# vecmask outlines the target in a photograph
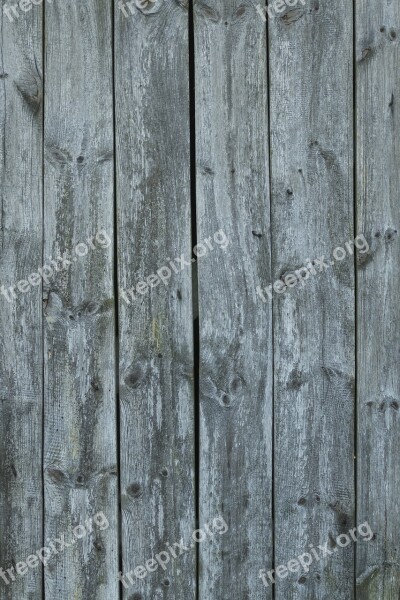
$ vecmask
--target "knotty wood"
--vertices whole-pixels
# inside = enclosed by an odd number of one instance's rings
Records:
[[[354,520],[354,338],[355,334],[354,257],[351,256],[282,294],[274,294],[275,404],[275,565],[284,564],[315,546],[328,542],[332,550],[336,536],[349,530]],[[335,3],[310,0],[306,5],[288,9],[269,22],[270,43],[271,145],[273,276],[274,280],[320,256],[331,257],[333,250],[353,238],[353,186],[352,167],[353,155],[352,4],[344,0]],[[313,563],[308,574],[292,574],[276,583],[276,600],[323,598],[346,600],[353,597],[354,549],[352,544],[322,561]]]
[[[265,26],[250,3],[242,4],[218,1],[210,3],[196,2],[194,6],[196,124],[197,236],[200,243],[221,228],[231,241],[227,250],[216,248],[198,261],[200,344],[200,524],[210,522],[216,515],[222,515],[229,527],[228,533],[200,546],[199,598],[216,599],[271,598],[271,591],[264,588],[259,577],[259,568],[272,568],[271,494],[272,482],[272,350],[271,305],[265,305],[257,298],[256,287],[262,281],[270,279],[270,258],[266,36]]]
[[[399,598],[400,592],[399,541],[400,529],[398,517],[399,510],[400,478],[398,464],[400,451],[399,434],[399,412],[400,385],[398,361],[400,346],[398,333],[400,288],[398,275],[400,254],[398,233],[400,222],[398,195],[400,185],[399,120],[398,104],[400,97],[399,41],[400,7],[398,3],[383,3],[362,1],[356,2],[357,146],[357,223],[359,231],[363,231],[370,244],[369,254],[361,256],[358,265],[358,469],[357,522],[368,521],[376,536],[374,540],[357,545],[357,599],[362,600]]]
[[[195,527],[193,350],[191,266],[173,274],[167,286],[160,284],[142,295],[136,292],[129,306],[120,294],[119,304],[120,326],[120,430],[121,464],[122,544],[123,573],[129,572],[180,540],[188,541]],[[126,18],[116,5],[115,19],[116,131],[118,210],[118,240],[119,286],[125,291],[184,253],[187,261],[191,256],[190,162],[188,30],[188,14],[186,3],[159,0],[141,8],[134,8],[134,14]],[[170,598],[186,600],[195,598],[196,556],[194,548],[170,562],[165,572],[160,568],[141,579],[133,576],[134,585],[122,590],[124,598]]]
[[[5,570],[14,566],[42,546],[42,511],[43,507],[41,454],[42,448],[42,300],[40,287],[34,287],[27,293],[16,292],[17,298],[11,303],[0,295],[0,563]],[[25,279],[42,264],[42,16],[40,6],[31,12],[23,14],[12,22],[0,11],[1,28],[0,77],[0,182],[1,192],[0,231],[0,284],[7,288]],[[42,599],[42,570],[38,567],[8,585],[0,580],[0,597],[5,600],[24,598],[28,600]]]
[[[264,23],[251,3],[196,1],[194,8],[196,127],[190,132],[188,10],[186,3],[161,0],[121,10],[115,1],[115,88],[116,150],[113,141],[112,7],[108,0],[54,1],[45,3],[45,170],[42,190],[42,65],[43,7],[35,5],[12,23],[1,13],[0,93],[1,285],[12,286],[103,227],[116,244],[104,250],[97,246],[42,286],[33,287],[10,303],[0,294],[0,567],[10,568],[56,537],[71,541],[73,528],[103,510],[111,527],[93,532],[49,561],[42,584],[42,568],[32,569],[8,586],[0,579],[0,599],[115,600],[175,599],[236,600],[273,598],[272,586],[265,588],[258,574],[327,542],[334,555],[312,565],[310,572],[276,580],[275,599],[388,600],[399,596],[398,454],[399,382],[398,373],[399,157],[397,148],[399,79],[398,4],[357,0],[355,58],[352,3],[305,0]],[[178,257],[191,253],[190,133],[196,141],[197,238],[200,243],[222,228],[230,240],[226,252],[215,244],[192,271],[189,265],[135,300],[122,291],[119,298],[120,337],[115,323],[114,252],[118,254],[118,285],[126,290]],[[371,250],[357,259],[357,449],[354,444],[355,336],[354,262],[352,256],[263,303],[255,290],[316,259],[364,232]],[[230,530],[199,545],[199,594],[196,590],[196,547],[125,589],[119,588],[118,573],[132,570],[177,541],[190,546],[191,531],[211,522],[222,515]],[[200,423],[194,420],[193,319],[197,314],[197,282],[200,336]],[[367,520],[376,534],[373,540],[335,551],[334,538]],[[114,227],[114,155],[116,151],[118,237]],[[353,157],[356,161],[357,216],[353,214]],[[195,436],[200,427],[199,472],[195,468]],[[357,457],[357,508],[354,512],[354,453]],[[196,525],[195,476],[199,477],[199,519]],[[353,134],[353,87],[356,82],[356,139]],[[118,437],[120,442],[121,495],[118,499]],[[116,368],[121,382],[117,421]],[[269,145],[271,152],[271,206],[269,195]],[[119,346],[119,366],[115,360],[115,343]],[[119,503],[122,523],[119,548]]]
[[[98,528],[49,562],[45,579],[46,597],[64,600],[91,598],[104,600],[118,597],[117,455],[116,448],[115,341],[113,271],[113,249],[111,245],[108,249],[90,248],[86,256],[78,259],[66,270],[58,273],[45,289],[45,411],[44,469],[45,479],[45,537],[54,539],[64,533],[68,542],[72,536],[72,529],[101,510],[111,525],[102,531]],[[112,239],[113,233],[113,113],[112,90],[112,13],[108,0],[90,0],[83,2],[65,0],[46,5],[45,116],[45,173],[44,196],[45,219],[44,239],[45,257],[55,258],[79,242],[84,242],[103,227]]]

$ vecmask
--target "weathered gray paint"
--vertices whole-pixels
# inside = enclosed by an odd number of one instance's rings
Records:
[[[194,469],[194,420],[192,294],[191,265],[173,274],[166,286],[160,284],[142,295],[134,291],[135,299],[130,298],[130,306],[120,295],[119,308],[120,439],[123,572],[131,571],[181,539],[188,541],[195,526]],[[188,6],[169,0],[158,0],[127,18],[116,8],[115,20],[116,130],[119,286],[127,290],[183,254],[187,261],[191,256],[190,156],[188,33]],[[192,549],[170,563],[167,572],[160,568],[141,579],[134,578],[134,585],[124,591],[124,598],[191,600],[195,598],[195,572],[196,550]]]
[[[1,294],[0,304],[0,566],[7,569],[42,546],[42,511],[43,507],[42,484],[42,306],[41,287],[35,287],[26,293],[16,292],[16,299],[10,304]],[[10,22],[1,12],[0,91],[0,177],[1,199],[0,222],[0,285],[7,287],[25,279],[42,264],[42,39],[41,7],[21,19]],[[17,599],[38,600],[42,599],[42,571],[39,567],[8,585],[0,580],[0,596],[2,600]]]
[[[255,293],[257,284],[270,279],[270,250],[266,36],[265,26],[250,3],[239,5],[231,1],[217,1],[209,5],[197,1],[194,6],[196,131],[197,235],[200,243],[222,228],[231,242],[225,252],[218,246],[198,261],[199,293],[200,361],[200,524],[209,522],[218,515],[222,515],[230,530],[222,536],[217,536],[213,543],[200,545],[199,598],[217,599],[271,598],[271,588],[265,589],[258,576],[259,568],[271,568],[272,560],[271,492],[272,488],[272,351],[271,304],[264,305]]]
[[[45,572],[45,598],[107,600],[118,597],[118,532],[115,361],[115,310],[113,276],[113,246],[102,250],[94,241],[95,249],[90,247],[86,256],[77,259],[68,269],[59,272],[44,289],[44,374],[45,396],[44,433],[45,538],[57,538],[64,532],[68,541],[74,528],[102,510],[111,526],[101,532],[98,528],[51,560]],[[90,0],[83,2],[64,0],[46,5],[45,54],[45,89],[44,256],[52,258],[86,240],[103,228],[113,238],[113,139],[112,50],[112,13],[108,0]]]
[[[354,521],[354,409],[355,325],[354,256],[349,257],[281,294],[274,294],[274,367],[275,451],[274,455],[275,515],[275,563],[279,565],[309,550],[309,544],[333,546],[332,539],[349,530]],[[299,5],[269,23],[270,47],[271,130],[272,240],[273,280],[284,278],[286,274],[323,255],[330,260],[334,249],[353,238],[353,155],[352,4],[347,1],[312,0],[303,7]],[[352,545],[319,562],[314,561],[308,574],[292,574],[276,583],[275,600],[325,599],[348,600],[353,596],[354,550]]]
[[[375,1],[359,0],[356,4],[357,38],[356,43],[357,124],[357,230],[365,233],[370,245],[369,253],[360,257],[357,270],[358,292],[358,352],[357,356],[358,390],[358,437],[357,520],[361,523],[367,520],[375,533],[375,540],[357,545],[357,596],[358,600],[397,599],[400,595],[400,550],[399,499],[400,485],[399,462],[400,451],[399,430],[399,411],[400,394],[399,361],[400,344],[399,337],[399,223],[400,154],[398,143],[400,127],[399,107],[400,91],[399,42],[400,6],[398,2],[386,3]]]

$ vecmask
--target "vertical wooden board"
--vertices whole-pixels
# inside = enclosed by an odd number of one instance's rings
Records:
[[[334,544],[338,535],[347,532],[354,524],[354,410],[355,333],[354,256],[348,252],[341,262],[332,258],[333,251],[353,239],[353,102],[352,3],[344,0],[333,3],[328,0],[305,0],[277,15],[269,21],[270,43],[272,224],[273,281],[281,280],[310,261],[324,256],[329,268],[315,266],[316,272],[293,287],[273,294],[274,309],[275,389],[274,405],[275,425],[275,565],[284,564],[315,547],[326,544],[332,555],[314,560],[309,572],[293,573],[276,581],[275,592],[277,600],[317,598],[321,599],[350,600],[354,591],[354,543],[343,549]]]
[[[42,11],[37,5],[30,13],[20,13],[18,18],[12,13],[1,13],[0,92],[0,177],[1,197],[0,226],[0,283],[1,287],[0,304],[0,502],[0,566],[4,569],[13,568],[42,546],[42,340],[42,300],[40,287],[31,287],[23,293],[16,288],[13,293],[7,290],[37,270],[42,259]],[[39,567],[17,577],[13,583],[9,574],[0,580],[0,596],[3,600],[22,598],[37,600],[42,598],[42,571]]]
[[[107,600],[118,597],[118,524],[115,373],[115,309],[113,279],[113,141],[112,8],[107,0],[90,0],[83,2],[65,0],[46,5],[45,37],[46,41],[45,70],[45,261],[55,260],[58,267],[45,289],[45,430],[44,434],[45,522],[46,541],[63,536],[70,546],[49,560],[45,577],[45,598]],[[102,525],[85,526],[87,519],[93,518],[101,511],[107,521],[97,518]],[[82,524],[89,533],[74,541],[73,529]],[[63,256],[66,249],[70,263],[62,265],[56,257]]]
[[[357,138],[357,228],[364,233],[370,247],[369,252],[361,256],[358,265],[358,420],[358,486],[357,513],[360,524],[367,521],[376,535],[374,539],[357,545],[357,596],[360,600],[397,599],[400,595],[400,533],[398,501],[400,493],[399,455],[400,451],[399,423],[400,382],[398,365],[400,346],[398,331],[399,321],[399,248],[400,212],[398,196],[400,184],[400,154],[398,143],[400,124],[400,55],[399,46],[400,6],[398,2],[384,3],[374,1],[356,0]]]
[[[123,574],[151,560],[169,545],[189,540],[195,524],[194,477],[194,422],[191,254],[190,165],[188,27],[187,5],[171,0],[158,0],[153,3],[131,3],[132,13],[127,5],[116,5],[115,21],[116,131],[117,176],[120,350],[120,440]],[[173,559],[172,555],[165,571],[160,567],[138,578],[132,574],[123,584],[124,598],[170,598],[186,600],[195,598],[196,564],[195,548]],[[152,289],[135,286],[166,266],[172,274],[165,284],[152,282]],[[182,269],[175,259],[183,256],[190,263]],[[174,262],[177,273],[169,265]]]
[[[271,307],[259,301],[255,292],[259,281],[270,279],[270,248],[266,28],[250,2],[218,1],[211,3],[195,2],[194,10],[196,121],[197,239],[200,244],[210,237],[214,248],[198,260],[200,348],[200,524],[210,522],[221,514],[230,529],[222,535],[216,535],[213,543],[200,545],[200,597],[206,600],[271,598],[271,591],[264,588],[259,576],[260,568],[272,568],[272,546],[271,502],[272,494],[272,348]],[[223,230],[230,243],[225,250],[214,242],[214,233]]]

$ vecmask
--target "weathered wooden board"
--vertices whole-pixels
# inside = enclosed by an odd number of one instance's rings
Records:
[[[218,599],[271,598],[271,589],[265,590],[259,576],[260,568],[272,568],[271,500],[272,496],[272,350],[271,305],[264,305],[257,296],[256,289],[260,282],[270,278],[270,249],[266,30],[251,4],[217,0],[211,4],[196,2],[194,6],[196,136],[197,241],[207,247],[206,239],[212,239],[213,249],[198,260],[199,296],[200,392],[200,481],[199,502],[200,524],[211,522],[220,514],[230,528],[222,535],[216,535],[214,541],[200,545],[199,598],[206,600]],[[215,243],[214,235],[220,229],[230,242],[225,249]]]
[[[122,534],[122,572],[128,573],[150,561],[163,550],[168,552],[171,560],[164,571],[160,565],[143,576],[126,578],[122,588],[124,598],[170,598],[188,600],[196,597],[196,549],[191,549],[174,559],[166,546],[189,540],[195,526],[194,451],[193,328],[192,321],[190,163],[188,28],[187,4],[168,0],[158,0],[124,11],[116,6],[115,21],[116,129],[118,232],[120,388],[120,435]],[[165,284],[153,277],[150,285],[140,283],[162,268]],[[188,265],[184,266],[177,260],[183,256]]]
[[[399,360],[400,345],[399,334],[399,300],[400,292],[399,273],[400,255],[398,233],[400,226],[400,209],[398,196],[400,185],[400,150],[398,144],[400,128],[399,102],[400,98],[400,58],[399,43],[400,7],[399,2],[385,3],[375,1],[359,0],[356,4],[357,166],[357,229],[365,234],[370,246],[369,253],[360,257],[357,270],[358,342],[357,364],[358,370],[358,419],[357,520],[361,523],[367,521],[376,535],[370,542],[357,544],[357,599],[362,600],[391,600],[400,596],[400,534],[399,513],[400,479],[399,461],[400,453],[399,409],[400,395]]]
[[[278,0],[270,3],[268,20],[258,0],[194,0],[192,9],[185,0],[45,0],[3,2],[0,18],[0,570],[0,600],[153,600],[328,600],[398,600],[400,593],[398,498],[400,492],[398,296],[400,159],[397,141],[400,125],[397,103],[400,96],[399,2],[371,0]],[[266,573],[318,548],[308,572]],[[334,540],[364,522],[369,524],[375,536],[341,547]],[[45,566],[17,570],[44,545],[53,553]],[[355,257],[354,238],[362,233],[368,242]]]
[[[329,269],[315,265],[317,272],[290,289],[279,288],[274,295],[274,381],[275,449],[274,453],[275,523],[275,565],[284,564],[315,547],[328,543],[334,555],[311,564],[309,573],[292,573],[276,582],[275,596],[277,600],[323,599],[348,600],[354,596],[354,544],[342,549],[333,545],[336,537],[354,525],[354,431],[355,321],[354,256],[349,254],[341,261],[330,264],[334,249],[353,239],[353,153],[352,4],[345,0],[335,2],[310,0],[285,11],[269,22],[270,46],[271,130],[272,236],[273,280],[281,279],[315,259],[325,256]]]
[[[22,577],[15,574],[15,566],[42,546],[42,511],[43,505],[42,478],[42,300],[40,284],[27,290],[26,285],[20,284],[23,294],[17,286],[13,294],[6,290],[24,280],[42,264],[42,12],[40,6],[34,11],[9,19],[5,13],[0,14],[1,25],[0,78],[0,189],[1,196],[0,229],[0,285],[4,286],[0,297],[0,565],[4,570],[14,568],[12,572],[0,580],[0,596],[2,600],[17,599],[38,600],[42,598],[42,568],[32,569]]]
[[[112,47],[112,8],[107,0],[90,0],[83,2],[65,1],[46,4],[45,27],[45,119],[44,236],[45,260],[56,260],[68,249],[71,263],[54,274],[45,287],[44,372],[45,398],[44,430],[45,540],[64,537],[72,545],[50,559],[45,572],[45,596],[61,600],[84,599],[108,600],[118,597],[118,525],[116,419],[115,311],[113,273],[113,118]],[[94,524],[86,535],[74,542],[73,529],[99,513],[103,513],[109,524],[108,528]]]

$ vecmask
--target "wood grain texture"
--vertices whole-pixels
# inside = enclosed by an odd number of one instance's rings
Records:
[[[4,295],[0,296],[0,543],[0,566],[5,569],[12,568],[42,546],[42,513],[43,505],[42,482],[42,300],[40,287],[32,287],[26,294],[15,289],[15,300],[8,292],[9,303]],[[0,233],[0,284],[8,288],[25,279],[42,264],[42,18],[40,6],[33,11],[10,21],[4,14],[0,14],[1,25],[0,76],[0,186],[1,190]],[[0,581],[0,597],[4,600],[18,599],[37,600],[42,599],[42,570],[37,568],[11,582]]]
[[[187,6],[172,0],[158,0],[126,15],[116,6],[115,25],[116,123],[119,285],[122,290],[119,303],[120,327],[120,408],[122,539],[123,573],[129,572],[152,558],[171,544],[188,541],[195,527],[193,345],[191,263],[182,270],[175,259],[182,256],[190,262],[191,247],[188,15]],[[195,598],[196,568],[196,550],[192,549],[171,561],[166,571],[160,568],[142,578],[131,577],[134,584],[123,590],[125,598],[190,600]],[[168,264],[174,262],[178,272],[171,271],[170,280],[138,293],[135,285]],[[123,291],[134,287],[133,297]]]
[[[211,543],[200,545],[199,597],[208,600],[271,598],[271,589],[265,589],[259,577],[260,568],[271,568],[272,558],[271,494],[272,488],[272,347],[271,306],[262,304],[256,293],[256,286],[262,281],[270,279],[270,251],[266,37],[265,25],[258,17],[252,4],[217,0],[211,4],[196,2],[194,8],[196,125],[197,238],[200,243],[222,229],[230,241],[226,251],[217,245],[198,261],[200,348],[200,523],[208,523],[221,514],[230,529]]]
[[[275,455],[275,565],[283,564],[310,550],[309,545],[328,544],[328,549],[333,549],[336,537],[354,525],[354,419],[355,331],[354,256],[349,256],[281,294],[274,293]],[[353,99],[352,4],[344,0],[336,2],[310,0],[284,12],[269,22],[270,43],[272,224],[273,279],[284,279],[286,274],[323,255],[330,261],[334,249],[353,239]],[[309,573],[290,574],[287,578],[276,581],[275,600],[325,599],[348,600],[354,596],[354,544],[344,549],[337,548],[333,555],[311,565]]]
[[[399,192],[400,5],[398,0],[296,0],[271,0],[268,23],[256,0],[193,0],[193,12],[185,0],[36,0],[26,11],[14,0],[2,0],[0,26],[0,569],[14,569],[13,576],[0,570],[0,600],[400,600],[398,497],[400,493],[399,392]],[[308,572],[287,573],[270,584],[266,572],[326,544],[330,555],[313,561]],[[55,548],[66,543],[47,563],[16,578],[15,568],[42,547]],[[336,537],[367,521],[375,536],[340,549]],[[305,264],[313,273],[290,289],[281,290]],[[351,242],[357,234],[365,234],[369,251],[355,253]],[[27,286],[25,281],[45,263],[48,277]],[[223,517],[229,529],[220,536],[213,523],[215,517]],[[196,545],[191,535],[197,527],[207,532],[206,540]],[[160,552],[169,559],[165,569],[153,562]],[[199,252],[192,254],[194,232]],[[332,251],[343,247],[342,260]]]
[[[375,539],[357,545],[357,599],[362,600],[394,600],[400,597],[400,559],[398,505],[400,490],[399,456],[400,452],[399,422],[400,383],[398,362],[400,349],[399,334],[399,273],[400,255],[398,233],[400,229],[400,210],[398,198],[400,183],[400,151],[398,145],[400,122],[399,110],[400,90],[399,42],[400,6],[398,2],[389,3],[361,0],[356,3],[357,163],[357,230],[364,232],[370,246],[369,253],[361,256],[358,265],[358,445],[357,520],[361,523],[367,520],[375,534]]]
[[[105,530],[93,525],[94,530],[48,562],[45,579],[46,597],[62,600],[80,599],[107,600],[118,597],[118,525],[116,423],[114,291],[113,284],[113,149],[112,14],[109,0],[91,0],[83,2],[65,0],[46,5],[45,106],[45,178],[44,182],[45,238],[45,260],[62,256],[65,249],[70,251],[72,263],[51,278],[45,290],[45,419],[44,462],[45,490],[45,538],[54,539],[65,533],[66,542],[72,543],[73,528],[102,511],[111,526]],[[111,240],[107,249],[97,239],[87,242],[103,228]],[[85,257],[83,246],[75,253],[75,244],[86,243],[88,251]]]

